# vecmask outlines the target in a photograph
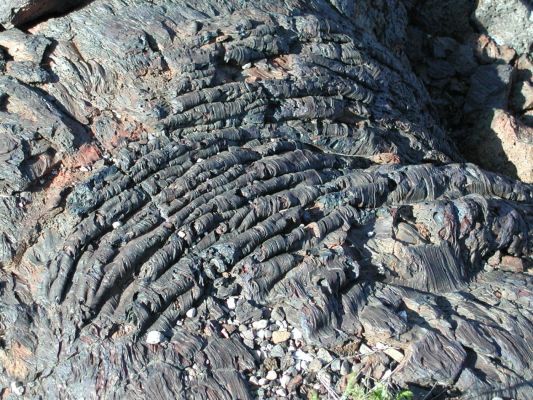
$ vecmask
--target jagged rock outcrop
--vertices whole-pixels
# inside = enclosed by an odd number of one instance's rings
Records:
[[[389,381],[427,395],[435,386],[452,394],[468,393],[486,399],[498,394],[525,400],[533,387],[532,302],[530,267],[533,187],[465,163],[432,115],[431,99],[403,56],[402,43],[408,17],[402,1],[374,9],[372,22],[362,22],[361,13],[347,2],[258,1],[254,2],[96,0],[82,8],[31,26],[26,32],[12,28],[0,33],[5,63],[0,81],[1,183],[0,221],[7,228],[1,233],[0,320],[0,397],[23,394],[33,398],[253,398],[260,395],[254,382],[257,369],[288,363],[246,330],[283,311],[284,323],[297,329],[290,342],[279,333],[275,339],[286,355],[308,363],[310,348],[321,348],[378,376],[378,369],[390,369]],[[285,384],[286,395],[296,398],[306,395],[321,376],[304,373],[306,382]],[[387,32],[377,33],[394,5],[398,11]],[[380,349],[363,361],[363,348]]]
[[[481,30],[486,32],[500,45],[505,45],[512,47],[520,53],[527,53],[531,51],[533,42],[532,7],[531,1],[527,0],[512,0],[504,2],[500,2],[492,0],[480,0],[476,6],[474,14],[474,20]]]
[[[531,183],[533,179],[533,118],[533,96],[532,85],[533,67],[530,50],[532,25],[528,18],[531,13],[526,1],[442,1],[422,0],[418,2],[407,2],[411,22],[407,28],[408,44],[406,51],[415,71],[427,87],[442,125],[449,133],[463,156],[483,168]]]

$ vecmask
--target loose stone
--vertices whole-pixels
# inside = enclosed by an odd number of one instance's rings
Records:
[[[290,333],[287,331],[274,331],[272,334],[272,342],[275,344],[281,343],[286,341],[290,339]]]
[[[162,333],[158,331],[151,331],[147,333],[146,343],[149,344],[158,344],[164,340],[164,337]]]
[[[266,379],[271,381],[276,380],[278,375],[277,375],[276,371],[272,370],[268,371],[268,372],[266,376]]]
[[[234,310],[236,307],[236,301],[234,297],[230,297],[226,300],[226,304],[229,310]]]
[[[268,320],[264,319],[263,320],[255,321],[252,324],[252,328],[257,329],[255,330],[265,329],[268,325]]]

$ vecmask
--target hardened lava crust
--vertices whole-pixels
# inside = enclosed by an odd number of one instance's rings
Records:
[[[65,399],[207,399],[304,398],[314,391],[328,395],[345,387],[351,376],[367,376],[411,391],[421,398],[462,396],[528,399],[533,390],[533,340],[531,263],[533,215],[533,186],[466,163],[439,123],[427,90],[412,70],[405,53],[408,16],[403,1],[273,0],[100,0],[77,2],[9,0],[0,7],[0,229],[0,398]]]

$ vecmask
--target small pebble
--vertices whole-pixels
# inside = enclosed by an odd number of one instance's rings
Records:
[[[250,329],[243,331],[241,334],[242,337],[247,340],[252,340],[253,342],[255,335],[254,337],[254,333],[252,329]]]
[[[120,228],[118,227],[122,226],[122,222],[118,221],[116,221],[112,223],[112,227],[115,229]]]
[[[266,385],[267,384],[267,380],[264,378],[260,378],[258,381],[259,385],[262,386]]]
[[[273,370],[269,370],[266,376],[267,381],[268,380],[273,381],[277,379],[277,375],[276,371]]]
[[[325,363],[329,363],[333,361],[333,356],[326,349],[320,348],[317,352],[317,358],[323,362]]]
[[[265,329],[268,325],[268,320],[264,319],[261,320],[252,322],[252,328],[257,329],[255,330]]]
[[[277,390],[276,389],[276,394],[281,397],[285,397],[287,396],[287,392],[282,388],[281,388]]]
[[[189,318],[191,318],[195,317],[197,312],[196,308],[192,308],[190,309],[186,312],[186,316]]]
[[[186,237],[186,233],[183,231],[178,231],[178,236],[183,239],[184,238]]]
[[[228,309],[233,310],[236,308],[236,301],[235,297],[230,297],[226,300],[226,304],[228,308]]]
[[[369,354],[373,352],[372,349],[365,344],[364,343],[360,345],[359,352],[362,354]]]
[[[162,333],[154,330],[155,331],[152,331],[148,332],[146,340],[147,345],[148,344],[158,344],[164,340],[165,339]]]
[[[291,333],[291,335],[292,339],[297,340],[301,340],[303,338],[303,334],[298,328],[294,328]]]
[[[270,353],[271,357],[275,357],[280,358],[284,356],[285,354],[285,352],[283,348],[280,344],[274,345]]]
[[[286,341],[290,339],[291,334],[287,331],[274,331],[272,334],[272,342],[275,344],[281,343]]]

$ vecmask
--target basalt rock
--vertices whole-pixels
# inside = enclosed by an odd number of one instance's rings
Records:
[[[385,366],[396,362],[392,382],[428,394],[433,387],[492,399],[494,393],[525,400],[532,389],[533,370],[531,277],[528,270],[533,222],[533,186],[466,164],[434,118],[429,95],[389,36],[373,34],[391,12],[387,7],[373,11],[376,24],[365,25],[347,2],[258,1],[254,2],[95,0],[85,7],[34,25],[30,34],[11,30],[0,33],[9,66],[0,77],[2,121],[2,170],[0,312],[0,397],[21,393],[34,398],[168,398],[245,399],[257,397],[254,370],[279,364],[254,348],[253,332],[244,326],[268,317],[270,310],[282,308],[288,324],[297,328],[304,346],[319,346],[340,357],[357,357],[360,342],[403,350],[374,358]],[[4,42],[2,35],[28,51],[27,59],[18,61]],[[390,32],[405,32],[406,13],[399,12],[390,22]],[[291,397],[303,396],[300,374],[287,384]],[[312,357],[299,349],[300,363]]]
[[[528,182],[533,182],[533,162],[532,85],[533,67],[530,50],[519,43],[521,38],[530,36],[531,25],[522,12],[526,9],[526,2],[521,1],[500,3],[488,0],[477,2],[442,2],[422,1],[415,6],[412,2],[409,11],[411,22],[407,28],[408,44],[405,49],[415,72],[426,85],[442,125],[450,134],[462,155],[469,160],[486,169]],[[475,15],[486,13],[490,8],[492,15],[484,28],[472,18],[469,24],[465,7],[475,11]],[[493,28],[519,30],[520,34],[506,34],[518,40],[503,40]],[[445,21],[446,17],[455,19],[457,23],[440,24],[433,20]],[[521,23],[510,23],[508,19],[519,19]]]

